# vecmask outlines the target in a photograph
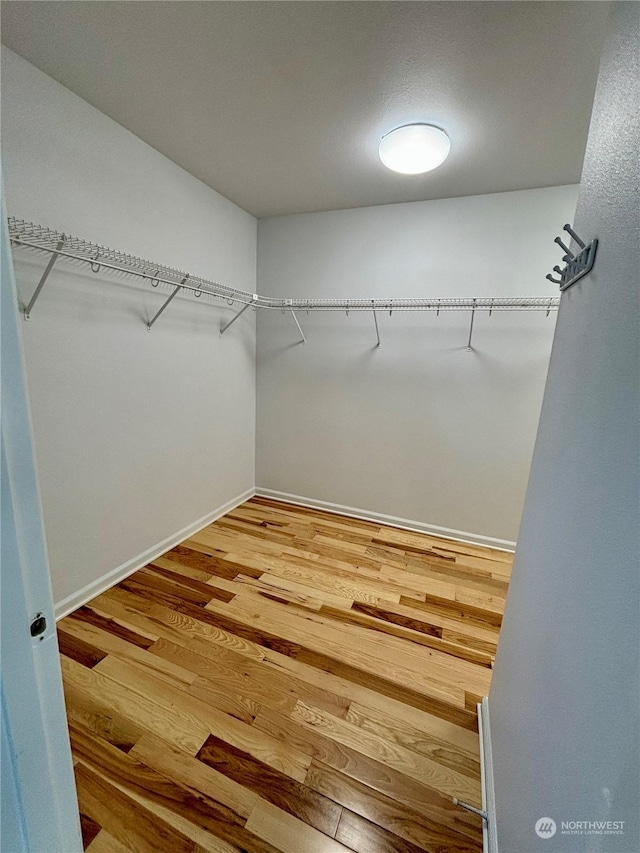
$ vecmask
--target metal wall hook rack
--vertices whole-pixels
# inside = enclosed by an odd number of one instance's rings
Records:
[[[343,312],[358,311],[371,312],[373,316],[378,348],[381,343],[378,312],[389,311],[390,316],[395,312],[435,312],[437,316],[443,311],[471,311],[471,321],[467,349],[471,350],[474,318],[477,311],[545,311],[547,315],[558,308],[560,301],[559,297],[449,298],[310,299],[306,298],[283,299],[251,293],[124,253],[26,221],[10,217],[8,221],[10,238],[13,246],[46,253],[51,256],[30,301],[22,310],[27,320],[55,263],[61,258],[75,264],[86,264],[93,268],[97,264],[100,270],[149,282],[153,288],[170,288],[171,292],[153,318],[146,324],[149,331],[174,298],[181,292],[222,300],[231,306],[238,305],[241,309],[219,329],[222,335],[250,306],[256,310],[280,310],[283,314],[290,313],[297,327],[302,343],[307,342],[295,311],[334,311]],[[572,260],[577,263],[578,255]],[[577,236],[570,232],[578,242]]]
[[[562,269],[558,264],[552,269],[558,274],[559,278],[554,278],[551,274],[547,274],[546,278],[559,286],[561,293],[590,272],[594,265],[598,243],[597,238],[587,244],[582,240],[569,224],[565,224],[563,228],[580,248],[575,255],[559,236],[553,240],[565,253],[562,259],[566,264]]]

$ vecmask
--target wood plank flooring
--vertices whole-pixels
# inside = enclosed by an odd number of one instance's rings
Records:
[[[58,632],[85,847],[91,853],[204,853],[339,853],[478,853],[481,849],[481,820],[451,804],[454,795],[479,807],[481,800],[476,704],[488,691],[512,559],[510,554],[255,497],[61,621]]]

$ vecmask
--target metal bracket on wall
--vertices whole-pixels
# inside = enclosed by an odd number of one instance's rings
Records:
[[[303,332],[299,322],[292,307],[290,310],[299,332],[301,339],[300,343],[306,344],[306,338]]]
[[[177,285],[172,293],[163,304],[151,321],[147,325],[147,330],[150,331],[152,327],[157,320],[169,304],[180,291],[182,289],[181,285],[185,283],[189,277],[187,274],[183,279],[180,284]]]
[[[475,316],[476,306],[476,300],[474,299],[472,308],[470,324],[468,340],[467,346],[466,348],[468,352],[473,352],[472,341],[473,329]],[[491,307],[490,312],[491,314],[492,309]]]
[[[373,314],[377,339],[376,349],[381,346],[381,344],[377,315],[376,311],[374,306],[373,310]],[[376,301],[372,300],[372,305],[375,306],[375,302]]]
[[[488,814],[485,810],[479,809],[476,807],[458,799],[457,797],[452,798],[453,804],[462,808],[470,812],[479,816],[483,821],[488,822],[489,818]]]
[[[257,294],[253,294],[252,301],[248,302],[226,323],[221,326],[220,331],[220,335],[223,335],[226,330],[231,327],[240,316],[253,304],[257,302],[258,298]]]
[[[550,273],[545,278],[559,285],[560,291],[564,291],[591,271],[594,265],[598,242],[596,238],[586,245],[569,224],[565,224],[562,229],[567,232],[579,247],[579,251],[575,256],[565,244],[560,237],[556,237],[554,241],[566,252],[563,258],[566,267],[561,268],[557,265],[553,268],[560,278],[554,278]]]
[[[28,304],[24,309],[24,319],[29,321],[31,311],[51,271],[59,256],[58,254],[52,254],[36,288]],[[64,233],[56,246],[56,252],[59,252],[62,248],[66,239]]]

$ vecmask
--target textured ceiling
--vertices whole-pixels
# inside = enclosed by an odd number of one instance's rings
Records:
[[[260,216],[460,196],[573,183],[579,181],[608,6],[605,2],[272,2],[7,2],[2,7],[2,39],[5,44],[238,205]],[[379,137],[394,127],[413,121],[432,122],[447,129],[453,143],[450,158],[437,170],[422,176],[400,176],[387,171],[377,159]]]

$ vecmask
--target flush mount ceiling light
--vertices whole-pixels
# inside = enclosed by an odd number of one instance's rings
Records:
[[[380,158],[384,165],[391,170],[404,174],[421,174],[434,169],[443,163],[450,151],[450,140],[447,134],[440,128],[427,124],[412,124],[397,128],[384,136],[380,142],[379,151]]]

